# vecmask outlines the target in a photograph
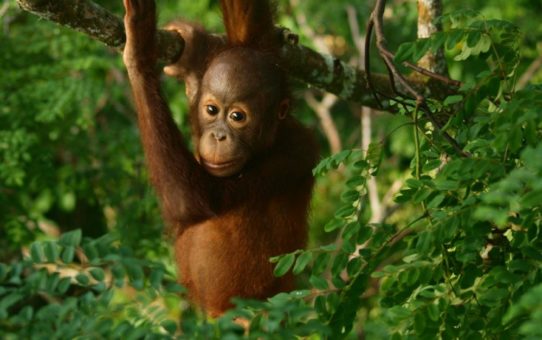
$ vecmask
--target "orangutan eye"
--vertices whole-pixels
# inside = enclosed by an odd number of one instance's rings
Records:
[[[241,122],[245,120],[247,115],[241,112],[231,112],[229,116],[231,120],[235,121],[236,122]]]
[[[206,110],[208,114],[213,116],[219,113],[219,109],[216,106],[212,105],[207,105],[206,108]]]

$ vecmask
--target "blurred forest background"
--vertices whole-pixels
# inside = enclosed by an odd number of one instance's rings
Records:
[[[504,32],[514,36],[484,46],[465,30],[452,45],[450,36],[444,36],[450,77],[471,85],[461,96],[449,97],[432,106],[436,112],[444,107],[460,112],[461,118],[449,121],[447,129],[480,163],[453,163],[458,158],[442,138],[431,139],[431,128],[425,125],[413,129],[412,113],[405,110],[389,113],[365,108],[295,82],[295,115],[318,134],[324,162],[318,169],[311,214],[310,249],[319,249],[320,253],[301,252],[277,261],[288,270],[297,258],[300,293],[320,291],[323,298],[289,296],[272,306],[244,305],[253,321],[254,336],[277,338],[291,336],[392,338],[489,338],[542,336],[535,324],[542,325],[541,220],[542,183],[541,104],[542,59],[542,3],[538,0],[443,1],[445,13],[460,13],[444,22],[444,32],[460,27]],[[162,337],[188,335],[206,337],[241,336],[231,323],[207,322],[177,294],[183,288],[174,285],[175,275],[171,250],[155,196],[149,184],[126,73],[119,53],[88,37],[20,10],[14,0],[0,1],[0,333],[9,338],[46,336],[55,338],[88,337]],[[355,65],[362,65],[365,27],[374,3],[358,0],[316,1],[280,0],[278,22],[300,35],[300,43]],[[202,23],[209,31],[223,32],[218,1],[158,1],[160,24],[181,17]],[[389,48],[395,52],[402,43],[416,41],[417,19],[416,1],[388,1],[384,26]],[[343,207],[354,187],[356,218],[356,245],[374,242],[364,260],[354,261],[350,255],[359,250],[341,246],[352,220],[342,224],[333,222],[354,212]],[[164,90],[178,125],[188,137],[187,106],[183,85],[163,77]],[[354,278],[360,270],[368,272],[358,299],[352,300],[353,306],[342,305],[352,290],[344,271]],[[407,229],[385,254],[378,253],[383,240]],[[120,16],[124,13],[121,1],[97,1],[101,5]],[[374,73],[387,73],[373,47],[372,64]],[[504,75],[493,72],[494,54],[502,56]],[[265,308],[281,311],[274,320],[269,313],[254,321],[252,317]],[[375,180],[356,182],[356,174],[376,174]],[[354,317],[338,317],[337,309],[355,309]],[[463,44],[480,49],[460,57]],[[350,318],[341,332],[333,326]],[[462,99],[477,97],[462,107]],[[371,145],[371,155],[362,154]],[[439,178],[439,170],[449,178]]]

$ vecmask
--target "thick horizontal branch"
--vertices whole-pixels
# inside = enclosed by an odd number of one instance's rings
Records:
[[[293,77],[312,86],[334,94],[346,100],[357,102],[369,107],[379,107],[370,93],[365,72],[352,67],[338,59],[320,54],[306,47],[299,45],[285,45],[281,51],[281,56],[288,73]],[[123,21],[117,16],[89,0],[16,0],[21,8],[42,18],[55,22],[86,34],[93,38],[102,42],[111,47],[122,50],[125,42],[125,34]],[[166,63],[171,63],[177,60],[184,48],[184,40],[176,33],[164,30],[158,30],[158,37],[160,60]],[[372,78],[373,86],[381,93],[394,96],[388,76],[375,74]]]
[[[23,9],[41,18],[58,23],[83,33],[117,50],[122,51],[126,40],[123,20],[90,0],[17,0],[18,5]],[[158,30],[158,42],[160,54],[160,60],[166,63],[170,63],[176,60],[181,54],[184,48],[184,41],[178,34],[171,31],[163,30]]]

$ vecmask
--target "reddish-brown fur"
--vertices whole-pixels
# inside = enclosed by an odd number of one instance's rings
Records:
[[[125,0],[127,41],[124,56],[138,113],[139,127],[152,182],[160,199],[165,219],[178,232],[175,243],[176,257],[182,283],[186,285],[193,300],[210,315],[219,315],[231,306],[231,297],[238,297],[262,299],[293,287],[291,275],[275,279],[269,258],[304,247],[307,233],[307,214],[313,182],[311,171],[317,160],[317,149],[310,133],[292,117],[275,114],[284,109],[285,96],[277,84],[249,84],[252,88],[271,87],[270,97],[255,98],[254,102],[265,116],[257,118],[258,124],[253,131],[235,132],[248,134],[253,139],[264,138],[265,142],[255,140],[249,150],[250,156],[240,172],[234,176],[214,177],[198,162],[199,154],[194,157],[187,147],[171,116],[168,106],[160,93],[159,77],[154,70],[156,61],[154,0]],[[183,57],[176,65],[169,66],[166,72],[187,80],[187,91],[193,107],[191,115],[195,143],[206,143],[199,140],[205,127],[200,126],[197,107],[201,94],[207,90],[200,83],[209,62],[220,52],[232,48],[233,62],[238,66],[246,65],[247,70],[258,69],[259,65],[251,66],[236,55],[264,56],[255,52],[239,50],[239,46],[254,48],[258,37],[270,36],[273,29],[269,2],[242,0],[222,1],[229,42],[210,35],[192,25],[181,23],[170,26],[182,34],[187,44]],[[240,76],[243,81],[256,81],[259,77],[249,74]],[[232,85],[233,91],[244,91],[242,86]],[[272,75],[276,70],[262,70],[263,74]]]

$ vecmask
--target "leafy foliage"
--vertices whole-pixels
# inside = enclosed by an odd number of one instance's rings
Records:
[[[37,23],[11,6],[6,15],[14,20],[13,34],[2,34],[0,63],[5,71],[0,80],[0,216],[0,333],[6,338],[242,338],[268,339],[301,337],[341,339],[363,334],[367,338],[421,339],[448,338],[540,338],[542,295],[542,118],[542,86],[533,85],[517,91],[518,75],[527,68],[523,55],[536,56],[535,38],[542,34],[534,29],[524,34],[509,21],[488,19],[496,0],[479,12],[461,10],[442,16],[444,30],[430,38],[404,42],[410,33],[399,28],[409,27],[416,15],[409,4],[393,6],[394,19],[385,25],[402,32],[389,38],[398,46],[395,62],[416,61],[429,51],[445,48],[452,76],[462,81],[461,89],[440,100],[430,99],[422,110],[409,98],[395,98],[389,103],[399,115],[380,117],[376,123],[381,132],[366,151],[354,147],[323,159],[313,172],[322,186],[334,187],[333,195],[316,190],[314,214],[315,228],[325,230],[326,236],[313,231],[313,244],[307,249],[269,259],[275,264],[275,276],[297,274],[300,290],[279,294],[265,301],[235,300],[236,307],[217,320],[208,320],[186,303],[185,289],[175,284],[170,255],[161,236],[162,228],[155,199],[147,184],[138,140],[119,58],[87,39],[44,22]],[[213,27],[221,26],[211,1],[163,5],[168,18],[177,12],[202,18]],[[382,192],[398,180],[402,187],[381,219],[373,219],[369,185],[375,176]],[[349,36],[335,5],[306,2],[301,8],[312,13],[315,23],[332,21],[341,35]],[[165,84],[180,128],[186,132],[185,99],[173,92],[170,83]],[[344,113],[338,121],[346,133],[358,134],[356,121]],[[519,16],[516,7],[529,8],[539,6],[526,1],[510,10],[512,19]],[[315,121],[301,108],[301,119],[311,126]],[[429,115],[445,121],[436,127]],[[532,17],[519,25],[528,30]],[[452,146],[444,131],[458,144]],[[247,334],[239,324],[248,324]]]
[[[118,241],[108,235],[94,240],[85,240],[81,244],[81,230],[76,230],[62,235],[59,240],[33,243],[30,249],[30,257],[12,265],[0,264],[0,324],[5,338],[41,338],[45,337],[64,338],[86,337],[137,338],[143,335],[164,337],[175,332],[177,326],[175,322],[168,319],[163,305],[167,299],[176,299],[173,294],[183,290],[171,278],[165,279],[166,270],[163,266],[133,257],[129,249],[117,247]],[[124,287],[127,283],[136,290],[128,296],[122,296],[118,289]]]

